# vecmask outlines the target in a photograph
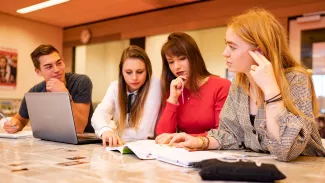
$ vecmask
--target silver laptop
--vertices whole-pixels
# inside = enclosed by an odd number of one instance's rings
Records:
[[[80,144],[101,142],[101,139],[97,138],[94,133],[89,133],[77,134],[76,131],[73,115],[68,93],[64,92],[39,92],[35,93],[31,92],[25,94],[25,95],[32,131],[34,137],[39,139],[73,144]]]

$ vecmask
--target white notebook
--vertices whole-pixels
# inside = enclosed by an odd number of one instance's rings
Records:
[[[166,145],[162,145],[156,144],[154,140],[138,140],[140,141],[127,142],[125,145],[117,147],[106,147],[105,151],[118,151],[122,154],[134,154],[140,159],[146,160],[151,159],[155,159],[176,165],[185,167],[189,167],[193,166],[193,163],[199,162],[203,160],[220,157],[224,157],[224,155],[217,154],[212,152],[204,151],[189,152],[188,150],[181,148],[177,148]]]
[[[7,133],[3,128],[4,123],[8,120],[11,120],[11,117],[7,117],[7,119],[3,118],[0,121],[0,138],[5,138],[16,139],[21,138],[32,137],[33,135],[32,131],[28,130],[25,130],[12,134]]]
[[[5,138],[16,139],[21,138],[32,137],[33,135],[32,131],[30,130],[25,130],[12,134],[7,133],[3,128],[4,124],[7,120],[11,120],[11,117],[7,117],[7,119],[3,118],[0,121],[0,138]]]
[[[156,151],[155,154],[157,160],[183,167],[194,167],[196,163],[198,163],[204,160],[210,159],[221,158],[229,158],[230,156],[225,154],[217,153],[209,151],[188,151],[184,149],[167,147],[162,146],[159,151]]]
[[[24,138],[31,137],[33,136],[32,131],[26,131],[28,130],[24,131],[26,130],[22,131],[12,134],[10,134],[6,132],[0,132],[0,138],[9,138],[13,139]]]
[[[152,152],[158,145],[154,143],[156,142],[153,140],[138,140],[140,141],[128,142],[125,145],[117,147],[106,147],[105,151],[118,151],[122,154],[132,154],[134,153],[138,158],[143,159],[155,159],[155,156],[153,156]]]
[[[229,152],[220,150],[216,151],[186,151],[185,149],[175,148],[166,148],[162,147],[160,150],[155,153],[156,159],[161,161],[180,166],[185,167],[195,167],[199,163],[202,161],[210,159],[218,159],[222,161],[231,162],[236,162],[240,160],[240,159],[251,160],[271,159],[275,159],[277,158],[273,155],[267,154],[245,154]]]
[[[198,163],[204,160],[211,159],[221,159],[227,161],[237,161],[240,159],[275,159],[276,157],[269,154],[249,155],[233,153],[221,151],[191,151],[181,148],[177,148],[166,145],[160,145],[156,144],[154,140],[138,140],[140,141],[128,142],[124,146],[116,147],[106,147],[106,151],[118,151],[122,154],[135,154],[138,158],[143,159],[154,159],[176,165],[184,167],[194,167]]]
[[[140,141],[127,142],[125,145],[117,147],[106,147],[106,151],[118,151],[122,154],[134,154],[140,159],[146,160],[149,159],[155,159],[176,165],[186,167],[190,167],[194,165],[194,163],[200,162],[203,160],[214,158],[222,157],[226,156],[224,155],[206,151],[202,151],[190,152],[187,149],[171,147],[167,145],[162,145],[156,144],[154,140],[138,140]],[[225,155],[228,156],[230,155]]]

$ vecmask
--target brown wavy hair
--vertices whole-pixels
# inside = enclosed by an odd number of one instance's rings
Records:
[[[167,96],[170,90],[170,84],[172,80],[176,78],[176,77],[172,72],[169,67],[166,57],[166,55],[171,56],[184,56],[188,59],[189,63],[190,69],[189,77],[187,82],[189,83],[189,90],[195,94],[197,94],[199,90],[201,80],[211,75],[211,74],[207,69],[204,61],[200,51],[195,41],[192,37],[185,33],[181,32],[176,32],[169,35],[167,41],[163,46],[161,50],[161,54],[163,66],[162,71],[161,78],[162,100],[162,105],[164,106],[166,102]]]
[[[125,128],[125,124],[128,122],[131,127],[137,129],[143,113],[144,106],[149,89],[152,73],[152,66],[150,60],[145,51],[141,48],[135,45],[131,45],[123,51],[119,65],[118,93],[119,118],[117,125],[117,129],[118,133],[122,133]],[[134,58],[139,59],[145,63],[146,71],[147,74],[145,83],[139,88],[137,92],[137,96],[131,107],[130,116],[130,121],[127,121],[126,117],[127,115],[127,85],[124,79],[123,74],[123,67],[124,61],[129,58]]]

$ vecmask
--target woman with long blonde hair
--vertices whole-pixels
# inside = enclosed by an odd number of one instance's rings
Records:
[[[123,145],[123,140],[136,140],[153,138],[156,121],[160,108],[161,102],[160,80],[152,77],[152,68],[151,63],[147,55],[143,49],[137,46],[131,45],[123,51],[119,66],[119,80],[111,83],[102,102],[98,106],[95,111],[92,118],[92,124],[98,137],[102,138],[104,148],[107,142],[111,146]]]
[[[237,73],[225,104],[220,115],[220,127],[216,130],[210,130],[207,136],[193,137],[184,133],[174,137],[169,143],[176,143],[178,147],[184,147],[202,149],[239,149],[248,148],[258,152],[268,152],[276,156],[279,161],[289,161],[295,159],[300,155],[319,156],[325,156],[325,152],[314,119],[317,116],[318,112],[313,84],[311,78],[307,72],[293,57],[289,51],[286,33],[284,29],[271,13],[263,9],[255,8],[235,17],[229,22],[225,40],[226,47],[223,53],[229,70]]]

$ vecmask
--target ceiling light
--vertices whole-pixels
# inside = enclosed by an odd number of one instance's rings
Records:
[[[63,3],[68,1],[70,0],[50,0],[37,4],[23,8],[16,11],[17,13],[24,14],[38,10],[52,6]]]

